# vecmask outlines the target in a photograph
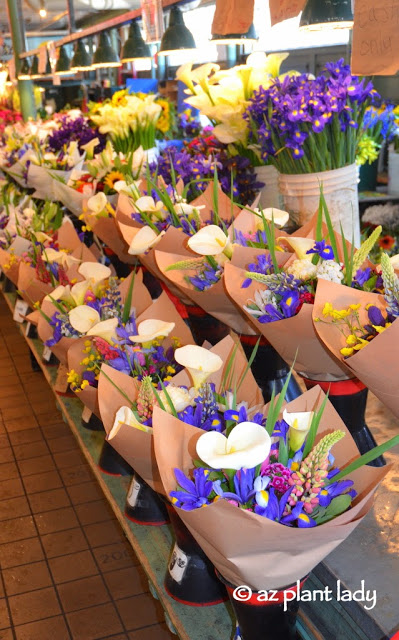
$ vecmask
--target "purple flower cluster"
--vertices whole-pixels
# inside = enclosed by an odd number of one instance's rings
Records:
[[[357,129],[362,121],[365,110],[372,100],[378,96],[371,83],[352,76],[349,68],[342,59],[335,63],[326,64],[325,69],[328,75],[321,75],[313,79],[306,74],[295,76],[287,76],[282,80],[278,79],[268,88],[261,87],[251,99],[245,117],[251,130],[250,139],[260,145],[261,155],[264,161],[273,160],[277,163],[281,161],[279,157],[282,149],[288,150],[291,162],[306,157],[314,159],[313,164],[319,163],[322,168],[326,161],[322,153],[335,154],[333,140],[351,129]],[[325,131],[331,138],[331,145],[326,139],[326,148],[318,148],[314,135]],[[339,164],[328,168],[337,168],[348,163],[346,158],[334,158],[332,164]],[[348,150],[354,154],[356,149]]]
[[[97,137],[100,143],[95,147],[94,152],[97,153],[101,152],[105,147],[106,137],[90,126],[87,119],[82,116],[75,119],[71,118],[67,115],[61,118],[61,126],[48,138],[48,150],[55,152],[60,151],[68,146],[70,142],[75,141],[78,143],[79,150],[82,151],[82,147]]]
[[[205,139],[195,140],[181,151],[171,146],[167,147],[158,159],[158,164],[152,166],[152,170],[163,177],[167,185],[173,183],[173,172],[177,180],[182,179],[185,185],[191,183],[188,192],[188,201],[192,200],[199,196],[206,188],[214,176],[215,168],[218,174],[218,179],[223,190],[228,195],[233,194],[234,199],[239,203],[247,205],[253,202],[258,192],[265,184],[256,181],[256,176],[248,158],[237,156],[230,158],[227,153],[227,147],[211,137]]]

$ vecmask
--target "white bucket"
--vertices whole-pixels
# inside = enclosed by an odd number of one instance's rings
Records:
[[[272,165],[265,165],[263,166],[255,167],[255,173],[257,181],[262,182],[266,185],[261,189],[260,193],[259,208],[265,209],[270,207],[278,209],[281,209],[282,205],[278,182],[278,178],[279,174],[276,168]]]
[[[358,169],[356,163],[346,167],[329,171],[310,174],[297,174],[293,175],[279,174],[279,188],[282,195],[284,209],[290,213],[291,220],[298,226],[302,226],[311,219],[319,207],[320,188],[322,184],[325,199],[334,228],[339,232],[341,223],[346,238],[350,241],[354,238],[355,247],[360,247],[360,232],[358,190]]]
[[[389,148],[388,165],[388,194],[396,196],[399,196],[399,153],[394,152],[393,148]]]
[[[144,149],[144,153],[146,162],[150,164],[155,162],[158,160],[159,152],[158,148],[159,147],[155,146],[149,149],[145,150]]]

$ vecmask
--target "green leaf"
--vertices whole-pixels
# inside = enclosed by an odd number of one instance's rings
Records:
[[[136,273],[136,266],[135,264],[133,275],[131,279],[126,297],[124,306],[123,310],[122,319],[123,324],[126,324],[128,322],[130,315],[134,285]]]
[[[162,392],[163,390],[168,405],[171,411],[173,416],[177,418],[177,413],[166,387],[159,376],[158,375],[158,379],[161,386]],[[161,402],[159,394],[158,394],[156,389],[154,387],[154,392],[158,401],[158,403]],[[164,409],[164,406],[160,407]]]
[[[327,507],[322,515],[316,518],[317,524],[319,525],[335,518],[346,511],[350,507],[352,500],[351,496],[345,494],[334,498],[328,507]]]
[[[256,343],[249,359],[247,363],[247,365],[238,383],[237,390],[238,391],[242,385],[248,372],[249,371],[256,356],[260,342],[261,338],[261,336],[260,335]]]
[[[399,445],[399,434],[381,445],[375,447],[371,450],[361,456],[348,465],[329,481],[328,484],[340,480],[365,465],[371,462],[395,446]]]
[[[326,201],[324,197],[322,184],[320,187],[320,198],[328,230],[330,244],[333,250],[335,260],[339,263],[339,257],[337,244],[334,230]]]
[[[303,459],[305,459],[312,449],[314,444],[315,438],[317,434],[318,429],[326,404],[328,400],[328,393],[327,393],[319,410],[315,412],[312,418],[310,429],[307,437],[303,455]]]
[[[279,449],[278,462],[284,465],[285,466],[287,466],[289,456],[288,449],[288,445],[286,441],[285,441],[283,437],[279,438]]]

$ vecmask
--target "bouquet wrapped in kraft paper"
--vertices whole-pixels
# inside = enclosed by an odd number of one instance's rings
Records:
[[[176,507],[178,514],[208,557],[225,580],[236,586],[247,585],[255,590],[279,589],[293,584],[307,576],[310,571],[341,543],[347,538],[370,510],[373,504],[373,494],[387,472],[387,468],[362,467],[349,475],[357,494],[351,507],[336,517],[317,526],[298,528],[286,525],[237,506],[225,499],[219,499],[201,508],[196,508],[190,511]],[[154,411],[153,432],[156,457],[160,475],[167,495],[176,490],[177,486],[174,469],[179,469],[186,475],[193,471],[194,460],[198,460],[197,443],[204,432],[180,421],[156,407]],[[331,405],[327,402],[316,436],[315,444],[336,428],[346,435],[334,445],[335,465],[341,469],[358,456],[356,447],[348,431]],[[290,412],[306,412],[319,410],[325,398],[319,387],[314,388],[286,405],[285,409]]]
[[[55,356],[59,359],[61,363],[67,365],[67,351],[73,344],[77,337],[68,337],[64,335],[55,341],[54,327],[48,322],[59,310],[54,302],[51,298],[58,299],[54,294],[59,293],[68,293],[68,287],[57,287],[57,288],[43,299],[37,324],[38,334],[41,340],[50,347]],[[76,280],[76,284],[83,283],[86,279],[79,270],[80,267],[89,263],[98,264],[97,260],[91,251],[84,244],[72,252],[72,257],[78,258],[78,262],[73,264],[68,271],[68,278],[71,280]],[[142,305],[150,304],[151,298],[146,288],[142,283],[142,275],[139,271],[135,277],[133,295],[135,290],[138,291],[138,299]],[[73,286],[69,292],[77,307],[84,306],[84,299],[86,291],[79,291],[74,298]],[[132,274],[118,286],[122,298],[125,299],[127,295],[127,291],[133,275]],[[112,270],[108,268],[106,278],[112,275]],[[88,282],[87,290],[90,286],[90,282]]]
[[[153,303],[141,278],[137,273],[138,282],[134,284],[131,313],[129,317],[129,323],[133,312],[137,328],[143,321],[150,319],[174,323],[173,336],[177,336],[184,345],[192,342],[191,332],[181,318],[165,292]],[[95,337],[85,337],[77,340],[70,346],[67,353],[68,369],[75,372],[81,380],[87,366],[83,362],[87,357],[86,344],[88,340],[95,344]],[[90,411],[101,418],[98,398],[100,385],[98,382],[98,386],[90,384],[76,391],[78,397]],[[113,373],[126,377],[130,377],[107,364],[107,354],[102,359],[107,370],[112,370],[111,379]],[[120,290],[123,305],[125,301],[129,283],[129,279],[121,284]],[[166,338],[165,343],[167,347],[172,345],[171,339]],[[97,364],[99,372],[101,362]],[[105,402],[107,405],[107,398],[105,394]],[[101,380],[106,377],[102,375]]]
[[[67,183],[73,171],[81,171],[84,161],[84,157],[81,157],[74,167],[68,170],[59,170],[44,166],[38,165],[31,163],[28,170],[27,181],[28,187],[35,189],[34,197],[39,199],[48,200],[57,200],[58,198],[56,188],[57,183],[61,182]]]
[[[313,312],[314,327],[319,337],[335,358],[339,359],[350,375],[355,376],[395,414],[399,418],[399,366],[395,346],[399,337],[399,319],[387,318],[388,312],[386,299],[382,295],[348,288],[329,282],[321,282],[317,290]],[[355,340],[347,339],[351,334],[346,324],[339,323],[338,327],[334,321],[334,311],[350,311],[351,305],[356,305],[356,315],[353,319],[357,335],[361,338],[357,344]],[[348,313],[345,320],[350,322],[350,317]],[[370,341],[370,330],[374,335]],[[366,328],[359,332],[359,327]],[[351,348],[351,344],[358,348]]]
[[[131,465],[150,487],[159,493],[165,494],[165,489],[161,481],[154,452],[154,442],[152,432],[152,427],[135,427],[122,422],[114,428],[116,414],[121,407],[128,404],[128,399],[132,405],[137,399],[140,388],[139,382],[113,369],[107,365],[103,365],[99,381],[99,402],[101,417],[107,434],[107,440],[118,452]],[[246,374],[242,385],[237,393],[237,402],[245,401],[252,406],[263,406],[263,401],[261,393],[253,377],[244,354],[235,341],[229,335],[208,351],[219,356],[223,362],[223,367],[209,376],[208,382],[214,383],[217,391],[221,386],[229,361],[234,353],[234,359],[230,373],[233,379],[237,379]],[[184,386],[191,387],[192,383],[188,372],[184,369],[170,380],[170,384],[174,386]],[[165,410],[160,413],[165,420],[166,429],[169,417]]]

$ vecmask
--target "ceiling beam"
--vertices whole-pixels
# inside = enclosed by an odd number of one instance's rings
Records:
[[[121,26],[131,21],[140,17],[142,13],[141,9],[137,9],[122,14],[105,21],[69,35],[59,40],[54,43],[56,47],[71,43],[84,38],[95,35],[103,31]],[[39,50],[35,49],[20,54],[19,57],[21,59],[38,54]],[[162,4],[164,8],[177,4],[179,4],[179,2],[175,0],[162,0]]]

